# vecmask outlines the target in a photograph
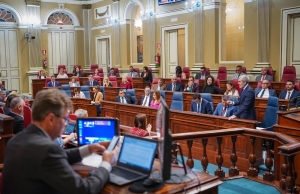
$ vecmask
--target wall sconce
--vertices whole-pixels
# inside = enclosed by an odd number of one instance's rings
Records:
[[[185,2],[185,10],[187,10],[189,12],[196,12],[199,7],[200,9],[201,4],[198,0],[197,2],[192,1],[191,5],[189,7],[188,2]]]
[[[27,38],[27,41],[30,42],[31,42],[32,39],[35,39],[35,36],[32,36],[30,32],[26,32],[28,33],[25,33],[25,38]]]
[[[112,26],[119,23],[119,20],[117,19],[113,19],[112,16],[109,20],[109,18],[106,19],[106,23],[108,26]]]
[[[149,11],[147,8],[146,11],[143,13],[142,11],[140,12],[141,18],[146,19],[148,19],[154,16],[154,12],[153,11]]]

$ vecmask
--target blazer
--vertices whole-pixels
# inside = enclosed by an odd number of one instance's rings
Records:
[[[231,116],[236,112],[237,108],[236,106],[231,106],[231,105],[227,107],[226,117],[230,117]],[[222,116],[223,110],[223,105],[222,103],[218,103],[218,104],[213,114],[214,115]]]
[[[155,90],[153,91],[158,90],[158,84],[153,84],[151,88],[151,90]],[[166,84],[162,84],[162,87],[161,85],[160,90],[165,90],[166,88]]]
[[[72,169],[71,165],[82,160],[80,155],[79,148],[76,148],[65,150],[54,142],[47,133],[33,124],[31,124],[25,129],[10,139],[6,147],[6,150],[4,162],[5,167],[2,172],[3,178],[3,193],[10,193],[19,194],[23,193],[38,194],[76,193],[99,193],[101,189],[105,186],[109,179],[109,172],[103,167],[99,167],[92,171],[88,177],[83,178]]]
[[[199,91],[199,85],[195,83],[194,83],[192,87],[192,91],[190,92],[198,93]],[[186,84],[184,88],[184,92],[189,92],[191,91],[187,90],[188,86],[188,84]]]
[[[128,104],[137,104],[137,99],[128,94],[127,94],[124,96],[127,103]],[[121,102],[120,96],[118,96],[115,98],[116,102]]]
[[[269,81],[270,82],[274,81],[273,80],[273,76],[271,76],[267,74],[264,79]],[[261,81],[262,75],[260,75],[256,77],[255,81]]]
[[[134,77],[139,77],[139,74],[137,72],[133,71],[134,72],[129,72],[127,76]]]
[[[145,96],[145,95],[146,94],[142,95],[141,104],[142,106],[144,101]],[[149,103],[148,105],[149,107],[152,100],[152,96],[153,95],[149,94],[150,98],[149,99]]]
[[[53,87],[52,81],[49,81],[47,84],[48,87]],[[55,87],[59,87],[60,85],[58,81],[55,81]]]
[[[6,115],[13,117],[14,118],[13,125],[13,133],[16,134],[20,132],[24,129],[24,118],[19,115],[12,112],[10,112]]]
[[[128,82],[127,82],[125,85],[122,81],[119,86],[121,88],[125,88],[127,90],[128,89],[132,89],[132,83]]]
[[[234,101],[234,106],[239,105],[238,109],[234,115],[239,118],[243,119],[247,119],[256,120],[255,103],[255,95],[254,91],[249,84],[248,84],[244,91],[241,91],[240,97],[235,103]]]
[[[145,77],[144,77],[144,81],[147,82],[148,82],[152,83],[153,79],[152,73],[148,72],[147,76]],[[142,72],[141,77],[143,77],[144,76],[144,72]]]
[[[232,80],[234,79],[238,79],[240,77],[238,76],[245,75],[247,74],[244,74],[242,71],[240,75],[236,73],[233,75]]]
[[[175,87],[175,91],[182,91],[182,85],[180,83],[176,82]],[[172,89],[173,83],[171,83],[167,85],[166,90],[167,91],[172,91]]]
[[[0,86],[0,91],[5,91],[6,90],[4,86],[2,86],[1,88]]]
[[[272,89],[268,89],[269,92],[269,96],[277,97],[276,92],[276,91]],[[255,97],[260,97],[257,95],[261,92],[262,88],[257,88],[253,91],[255,92]]]
[[[211,108],[211,104],[209,103],[210,102],[202,98],[201,105],[201,109],[199,113],[206,114],[213,114],[213,112]],[[192,102],[190,106],[190,111],[193,112],[197,112],[197,104],[193,99]]]
[[[102,92],[98,91],[100,92],[95,93],[93,99],[94,102],[100,104],[100,103],[103,99],[103,95]]]
[[[300,96],[300,92],[294,89],[292,95],[291,93],[290,99],[292,99],[298,96]],[[286,93],[287,95],[287,90],[284,90],[280,93],[279,98],[280,99],[285,99]],[[297,106],[296,105],[297,100],[296,99],[294,100],[293,101],[291,105],[293,106]],[[300,104],[298,101],[298,106],[300,106]]]
[[[93,80],[93,84],[91,85],[90,85],[90,81],[87,81],[86,84],[87,86],[95,86],[99,85],[98,81],[97,80]]]
[[[108,78],[110,76],[114,76],[118,77],[120,76],[116,73],[112,74],[113,73],[108,73]]]
[[[201,79],[201,73],[196,73],[195,79]],[[206,72],[205,77],[210,76],[210,74],[207,74]]]
[[[76,72],[72,74],[75,76],[80,77],[84,77],[82,73],[81,72],[77,73]]]
[[[80,86],[79,82],[76,81],[75,84],[75,86]],[[69,82],[70,87],[74,87],[72,82]]]

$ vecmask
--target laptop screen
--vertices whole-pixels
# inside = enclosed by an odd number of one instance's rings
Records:
[[[63,131],[63,135],[68,135],[74,132],[76,124],[74,123],[68,123],[68,124],[65,128],[64,133]]]
[[[157,145],[157,141],[154,141],[150,139],[141,138],[141,137],[124,136],[124,138],[123,142],[118,161],[118,165],[123,164],[129,167],[137,168],[143,171],[151,171],[153,162],[155,156]]]
[[[77,118],[77,130],[78,142],[79,146],[81,145],[85,145],[100,142],[107,141],[111,141],[114,136],[118,135],[118,131],[119,123],[117,119],[109,118]]]

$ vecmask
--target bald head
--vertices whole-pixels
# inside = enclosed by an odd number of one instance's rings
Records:
[[[23,100],[23,99],[20,98],[20,97],[16,97],[12,99],[10,103],[11,112],[12,112],[16,113],[20,115],[24,115],[24,104],[25,104]]]

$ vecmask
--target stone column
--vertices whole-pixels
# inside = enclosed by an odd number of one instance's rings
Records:
[[[114,32],[114,40],[115,38],[114,44],[114,48],[115,54],[114,59],[115,57],[115,64],[111,66],[114,67],[120,67],[120,25],[119,23],[115,23],[113,24]],[[113,18],[119,20],[119,0],[113,0]]]
[[[84,57],[85,67],[88,68],[90,67],[91,63],[91,26],[92,20],[91,9],[92,5],[90,4],[84,4],[82,5],[83,13],[83,17],[84,35]]]

